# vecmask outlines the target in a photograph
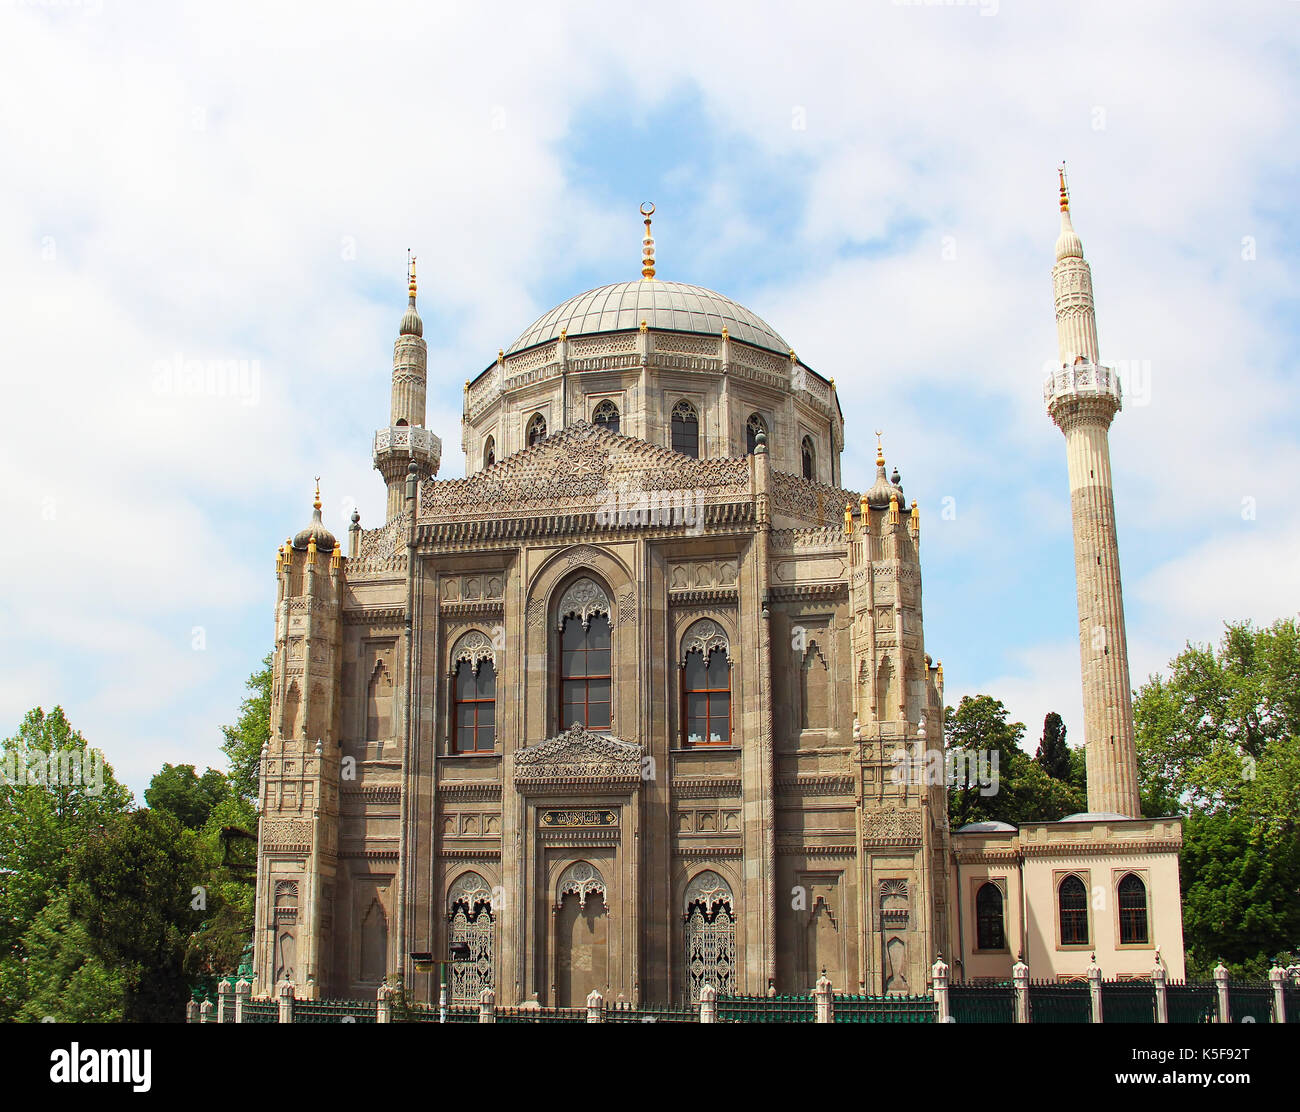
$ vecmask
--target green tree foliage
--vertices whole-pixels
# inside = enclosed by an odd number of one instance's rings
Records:
[[[165,762],[161,770],[155,774],[144,794],[145,801],[151,809],[167,811],[188,829],[197,830],[204,826],[215,807],[229,796],[230,788],[225,775],[217,770],[209,768],[199,777],[193,765],[172,765]]]
[[[1044,717],[1043,731],[1035,757],[1035,761],[1047,775],[1057,780],[1070,781],[1072,772],[1072,764],[1070,752],[1066,740],[1066,727],[1059,713],[1052,711]]]
[[[980,767],[972,758],[987,761],[990,769],[995,754],[997,761],[997,792],[985,795],[978,784],[960,780],[949,788],[949,819],[953,830],[970,822],[997,821],[1012,823],[1053,820],[1084,809],[1086,796],[1068,780],[1055,778],[1019,747],[1026,727],[1020,722],[1009,722],[1005,704],[988,695],[964,696],[958,708],[945,708],[945,737],[948,748],[958,757],[957,766]]]
[[[1290,617],[1258,630],[1249,622],[1229,623],[1218,648],[1189,644],[1171,663],[1168,676],[1154,675],[1138,691],[1134,705],[1141,792],[1145,814],[1188,813],[1180,862],[1183,876],[1185,937],[1191,966],[1204,971],[1221,956],[1238,974],[1258,974],[1272,955],[1296,947],[1300,931],[1300,740],[1300,629]]]
[[[215,807],[199,836],[199,845],[207,878],[207,907],[202,924],[190,942],[187,953],[187,969],[197,981],[235,974],[241,956],[251,937],[254,924],[254,892],[255,844],[237,837],[229,839],[229,851],[222,831],[237,830],[255,834],[257,827],[256,811],[244,800],[231,796]]]
[[[22,1001],[15,1017],[21,1021],[40,1022],[51,1018],[58,1022],[117,1022],[122,1020],[123,976],[118,970],[108,967],[92,952],[85,928],[69,915],[67,892],[61,892],[48,903],[23,937],[24,961],[21,965],[22,984],[4,985],[5,994]]]
[[[54,707],[48,714],[38,707],[27,713],[16,734],[0,743],[0,875],[0,1020],[14,1020],[28,999],[29,978],[24,970],[32,931],[46,907],[67,891],[73,852],[132,805],[131,793],[115,780],[111,767],[99,757],[93,761],[85,759],[90,749],[84,737],[70,725],[61,707]],[[74,759],[80,758],[80,774]]]
[[[269,741],[272,669],[272,654],[268,653],[261,662],[261,667],[249,677],[246,686],[249,693],[241,704],[238,718],[234,724],[221,727],[225,739],[222,748],[229,761],[228,780],[235,795],[251,805],[258,797],[258,769],[262,747]]]
[[[141,809],[118,820],[79,849],[74,858],[69,893],[69,913],[83,924],[92,950],[106,966],[121,972],[124,986],[122,1014],[126,1022],[181,1022],[190,990],[184,963],[190,938],[200,925],[204,912],[191,905],[196,899],[193,889],[207,878],[197,836],[166,812]]]

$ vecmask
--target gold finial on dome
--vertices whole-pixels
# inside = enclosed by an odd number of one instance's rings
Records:
[[[315,493],[313,505],[313,509],[320,510],[322,506],[320,495],[320,477],[318,476],[315,480],[316,484],[315,489]]]
[[[648,330],[648,321],[643,318],[640,323],[639,328],[640,333],[646,333]]]
[[[882,430],[876,430],[877,440],[877,456],[876,463],[878,467],[883,467],[885,463],[885,459],[883,454],[882,437]]]
[[[408,288],[409,296],[414,299],[417,291],[416,270],[416,257],[408,248]]]
[[[1069,210],[1069,203],[1068,188],[1065,173],[1065,164],[1063,160],[1058,170],[1060,186],[1059,188],[1060,206],[1061,211],[1066,212]]]
[[[642,280],[654,279],[655,275],[655,246],[651,231],[651,217],[655,211],[655,206],[651,201],[640,204],[639,210],[644,219],[645,231],[642,248]]]

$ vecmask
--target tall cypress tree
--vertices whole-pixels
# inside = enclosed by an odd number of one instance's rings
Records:
[[[1060,715],[1054,711],[1045,716],[1042,736],[1034,759],[1047,774],[1057,780],[1066,781],[1071,780],[1072,764],[1069,749],[1066,742],[1066,727]]]

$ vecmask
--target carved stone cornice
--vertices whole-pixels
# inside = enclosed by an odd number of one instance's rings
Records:
[[[669,590],[668,603],[669,607],[679,607],[691,605],[708,605],[734,608],[738,603],[738,588],[694,588],[674,590]]]
[[[672,856],[680,858],[740,858],[743,854],[743,847],[738,845],[734,846],[693,846],[687,845],[674,847]]]
[[[436,856],[442,859],[450,859],[474,861],[480,861],[501,860],[501,850],[497,848],[478,847],[480,848],[465,848],[443,849],[438,852]]]
[[[400,803],[400,787],[396,785],[381,785],[365,786],[340,787],[340,795],[342,799],[358,800],[364,803]]]
[[[778,841],[776,851],[779,855],[786,856],[826,857],[831,858],[854,858],[857,854],[857,848],[851,844],[828,845],[804,844],[793,842]]]
[[[623,791],[639,788],[642,778],[643,746],[608,735],[591,732],[576,723],[562,734],[514,753],[514,784],[521,788],[534,791],[561,787],[603,790],[615,787]]]
[[[405,617],[405,610],[403,606],[392,606],[376,608],[348,608],[343,610],[343,622],[348,625],[358,625],[362,624],[381,625],[401,624]]]
[[[497,800],[501,798],[502,786],[499,781],[445,781],[436,784],[435,795],[454,803]]]
[[[721,777],[716,778],[706,777],[674,778],[671,784],[672,795],[677,798],[690,799],[734,798],[740,796],[742,788],[741,780],[737,778]]]
[[[342,859],[362,859],[370,861],[397,861],[399,856],[398,849],[364,849],[362,850],[341,850],[337,856]]]
[[[1107,856],[1124,853],[1140,854],[1177,853],[1183,847],[1180,839],[1155,839],[1148,841],[1113,841],[1021,843],[1020,853],[1026,857],[1054,857]]]
[[[831,775],[777,775],[776,786],[778,790],[792,791],[811,796],[854,795],[856,791],[855,778],[850,774],[835,774]]]
[[[846,581],[832,582],[774,585],[769,588],[771,597],[780,600],[839,600],[848,598],[848,585]]]

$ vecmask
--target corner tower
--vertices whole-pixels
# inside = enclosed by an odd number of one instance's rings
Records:
[[[405,481],[409,462],[416,462],[420,479],[436,476],[440,463],[441,439],[424,427],[426,413],[427,345],[422,335],[423,325],[416,308],[416,283],[415,260],[412,256],[408,265],[408,307],[402,318],[394,350],[391,395],[390,426],[377,431],[374,438],[372,456],[374,466],[384,477],[388,490],[386,520],[393,520],[403,510]]]
[[[1121,386],[1114,370],[1100,364],[1090,267],[1072,224],[1063,167],[1060,176],[1061,231],[1056,244],[1056,261],[1052,271],[1060,364],[1048,377],[1043,390],[1048,413],[1066,439],[1073,525],[1084,708],[1089,811],[1140,817],[1132,703],[1107,430],[1121,406]]]

